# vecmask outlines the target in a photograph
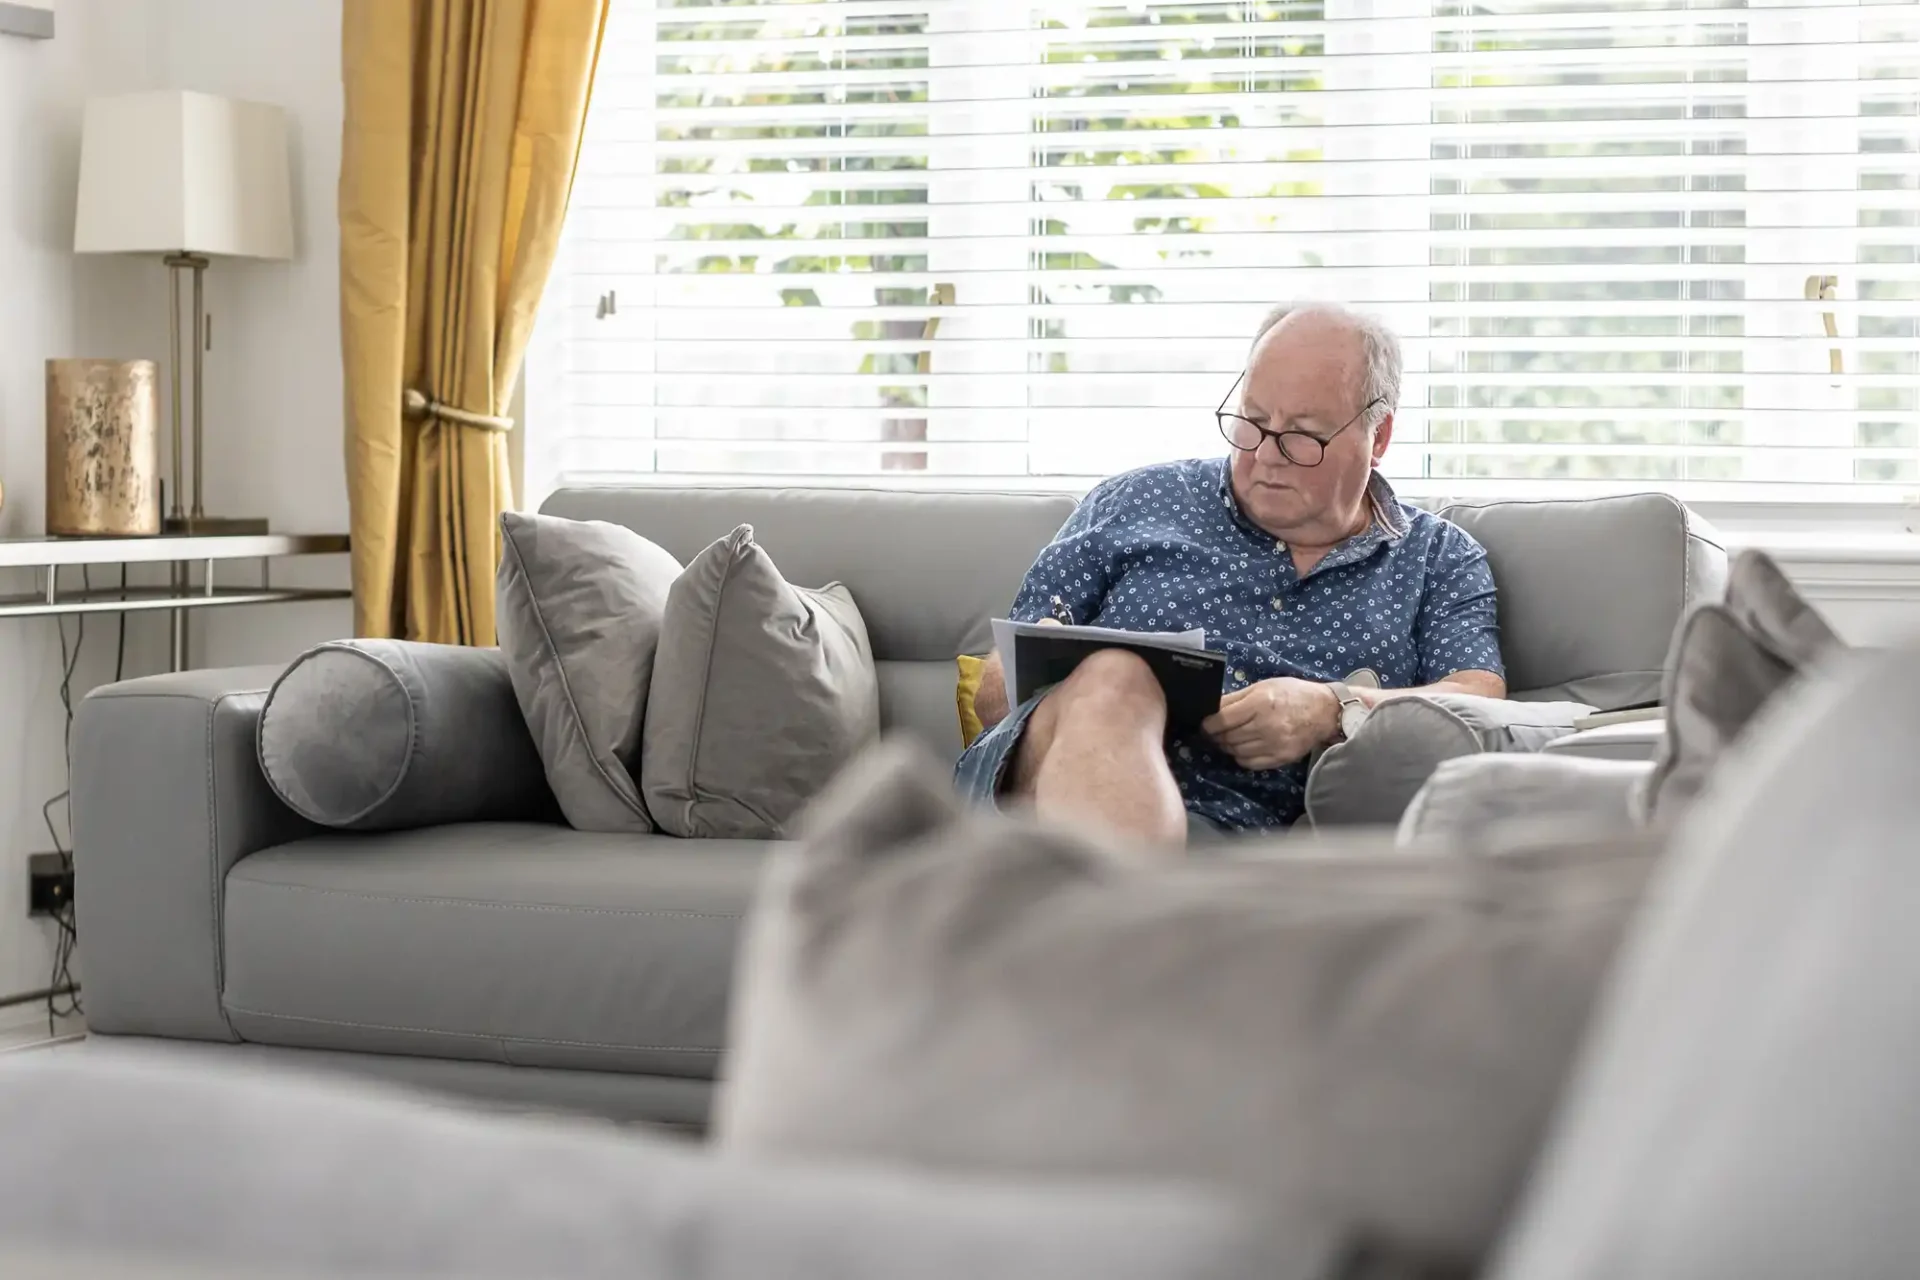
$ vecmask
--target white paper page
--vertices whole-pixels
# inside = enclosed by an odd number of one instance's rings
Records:
[[[1049,624],[1015,622],[1004,618],[994,618],[991,622],[995,648],[999,653],[1010,680],[1015,669],[1014,646],[1015,638],[1026,633],[1047,636],[1076,636],[1091,639],[1116,639],[1157,648],[1188,650],[1205,650],[1205,630],[1198,628],[1182,632],[1140,632],[1093,626],[1057,626]]]

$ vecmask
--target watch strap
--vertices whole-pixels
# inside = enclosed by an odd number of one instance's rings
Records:
[[[1356,735],[1367,719],[1369,710],[1349,685],[1342,681],[1330,681],[1329,685],[1339,702],[1339,727],[1342,739],[1350,739]]]

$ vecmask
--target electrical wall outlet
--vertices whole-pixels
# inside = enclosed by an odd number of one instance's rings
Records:
[[[29,917],[54,916],[66,910],[72,902],[74,889],[74,875],[68,860],[58,853],[36,853],[29,856]]]

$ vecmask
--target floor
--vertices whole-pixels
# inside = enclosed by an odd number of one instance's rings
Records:
[[[0,1054],[22,1052],[80,1040],[85,1036],[84,1017],[76,1015],[55,1019],[51,1036],[45,1007],[35,1005],[0,1009]]]

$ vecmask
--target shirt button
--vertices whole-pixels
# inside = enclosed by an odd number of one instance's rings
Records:
[[[1245,683],[1248,678],[1244,670],[1234,670],[1233,675],[1236,680]]]
[[[1281,597],[1276,596],[1270,600],[1271,608],[1275,611],[1282,611],[1284,607],[1284,603]]]
[[[1274,544],[1274,549],[1279,552],[1283,552],[1286,551],[1286,544],[1282,541],[1276,540]]]

